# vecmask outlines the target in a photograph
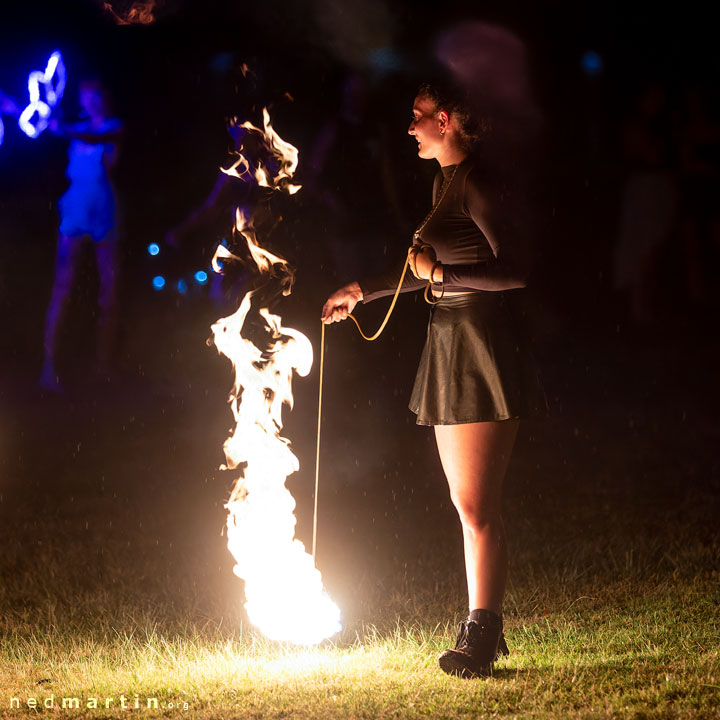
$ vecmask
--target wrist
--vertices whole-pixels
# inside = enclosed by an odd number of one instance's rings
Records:
[[[362,301],[364,296],[362,289],[357,281],[354,281],[347,286],[347,292],[351,293],[355,298],[358,302]]]
[[[437,260],[433,265],[430,272],[429,279],[431,283],[442,283],[444,278],[443,267],[441,262]]]

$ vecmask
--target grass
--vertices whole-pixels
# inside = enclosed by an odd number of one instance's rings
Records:
[[[185,393],[181,403],[151,394],[143,406],[137,393],[43,407],[40,414],[17,402],[25,416],[4,438],[4,476],[0,499],[0,717],[125,718],[129,717],[256,718],[689,718],[720,718],[720,552],[717,472],[703,431],[675,432],[678,402],[670,397],[622,422],[587,392],[583,396],[584,418],[577,409],[540,427],[525,427],[508,475],[505,515],[512,564],[505,606],[505,631],[511,651],[488,680],[465,681],[443,675],[436,666],[436,654],[454,641],[454,623],[465,610],[460,534],[429,436],[393,416],[367,431],[360,416],[356,456],[351,434],[327,435],[328,457],[321,507],[320,566],[330,593],[343,610],[344,632],[320,646],[304,650],[267,641],[249,626],[242,610],[242,591],[221,533],[229,481],[213,471],[225,430],[224,385],[207,400]],[[311,468],[290,481],[298,500],[299,535],[309,537]],[[312,422],[292,433],[300,458],[313,456]],[[331,451],[366,480],[337,480]],[[62,697],[79,699],[82,708],[61,710]],[[374,467],[363,465],[364,452],[372,440]],[[146,708],[147,699],[157,699],[158,708]],[[96,697],[100,708],[84,707]],[[130,707],[119,707],[121,693]],[[52,697],[55,708],[42,707]]]
[[[712,509],[701,505],[689,516],[687,505],[649,516],[652,527],[665,527],[665,534],[654,536],[624,511],[607,520],[602,541],[585,522],[580,501],[574,521],[526,517],[509,522],[515,552],[506,607],[506,632],[512,655],[497,663],[495,676],[485,681],[465,681],[445,676],[437,670],[435,655],[453,641],[454,627],[450,621],[462,608],[462,583],[458,568],[454,538],[436,528],[410,553],[401,543],[394,556],[360,573],[343,634],[316,648],[302,649],[267,641],[244,622],[239,606],[240,585],[228,577],[230,565],[218,568],[216,581],[202,582],[208,551],[177,548],[187,576],[201,582],[177,583],[175,561],[152,551],[141,563],[126,541],[126,528],[108,529],[100,551],[83,538],[94,527],[79,528],[71,512],[61,511],[41,526],[28,515],[24,527],[39,527],[29,548],[15,528],[14,539],[5,534],[0,653],[0,718],[45,714],[74,717],[305,718],[473,718],[477,717],[708,718],[720,716],[720,624],[718,620],[718,545],[704,515]],[[79,698],[81,709],[61,710],[63,698]],[[54,710],[27,707],[31,697],[39,706],[53,698]],[[149,537],[132,540],[149,552]],[[157,699],[158,707],[146,708],[147,699]],[[99,709],[85,707],[97,697]],[[118,707],[122,693],[129,708]],[[21,708],[11,707],[11,699],[18,698]],[[380,534],[398,526],[392,521]]]
[[[626,595],[583,600],[534,620],[511,619],[506,630],[513,654],[498,664],[494,678],[479,682],[462,681],[439,674],[433,658],[449,641],[453,629],[446,625],[398,624],[389,632],[363,626],[354,638],[347,633],[337,642],[305,650],[273,644],[250,633],[229,633],[214,625],[159,630],[151,617],[134,618],[132,631],[102,631],[101,626],[70,631],[48,628],[27,634],[11,633],[2,642],[2,695],[26,698],[78,697],[85,705],[90,697],[113,698],[116,705],[122,692],[130,705],[157,697],[159,710],[132,711],[138,715],[188,714],[198,718],[260,717],[337,718],[453,718],[486,716],[513,717],[715,717],[720,713],[717,626],[708,623],[708,614],[714,611],[707,598],[713,588],[696,582],[686,587],[674,585],[647,588],[647,595],[635,587]],[[124,717],[128,711],[117,707],[99,713],[104,717]],[[98,712],[73,712],[72,717],[97,716]],[[679,606],[685,609],[682,619],[676,616]]]

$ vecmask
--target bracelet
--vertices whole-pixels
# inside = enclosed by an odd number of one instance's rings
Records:
[[[434,284],[435,284],[434,277],[434,273],[437,267],[442,267],[442,263],[440,261],[436,261],[433,265],[430,272],[429,277],[430,282]]]

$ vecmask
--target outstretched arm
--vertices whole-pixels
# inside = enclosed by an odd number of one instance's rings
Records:
[[[358,302],[367,303],[380,297],[394,295],[397,289],[403,274],[404,265],[386,273],[350,283],[332,294],[324,305],[321,318],[323,322],[330,323],[346,319]],[[400,292],[408,292],[425,287],[428,283],[406,270]]]
[[[389,271],[381,274],[361,279],[358,284],[362,292],[362,298],[363,303],[367,303],[379,298],[394,294],[400,281],[404,264],[403,260],[403,264],[399,264]],[[413,276],[412,272],[406,272],[400,292],[410,292],[423,288],[427,285],[426,281]]]
[[[167,232],[165,240],[170,246],[178,246],[186,234],[201,228],[211,221],[225,206],[232,205],[231,199],[239,199],[238,194],[234,191],[241,187],[248,187],[247,183],[241,186],[235,179],[221,172],[217,177],[215,184],[204,201],[176,226]]]
[[[102,132],[91,131],[86,128],[79,129],[75,126],[62,124],[55,120],[51,120],[49,124],[50,130],[55,134],[61,137],[69,139],[76,139],[88,144],[95,144],[106,143],[111,144],[118,143],[121,139],[124,132],[124,127],[120,121],[113,122],[109,128]]]

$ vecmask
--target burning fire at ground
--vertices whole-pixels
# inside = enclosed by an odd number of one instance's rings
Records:
[[[240,472],[227,505],[228,547],[236,560],[235,573],[245,581],[246,610],[252,623],[271,639],[306,645],[317,643],[341,630],[340,611],[324,590],[320,572],[301,541],[295,538],[295,501],[285,485],[288,476],[300,467],[287,439],[281,436],[283,406],[293,407],[292,384],[293,372],[306,377],[313,363],[313,349],[307,337],[295,329],[283,327],[281,318],[259,303],[256,289],[246,293],[234,315],[219,319],[212,327],[215,345],[233,363],[235,378],[229,399],[236,425],[224,445],[226,468]],[[257,135],[271,151],[276,163],[256,163],[242,154],[227,172],[241,180],[250,172],[259,187],[294,193],[301,187],[290,183],[298,163],[298,150],[278,136],[265,109],[262,130],[246,122],[243,127]],[[236,235],[243,242],[262,280],[275,284],[286,296],[292,288],[292,272],[285,260],[259,246],[250,220],[237,210]],[[217,272],[224,262],[238,258],[220,245],[212,263]],[[249,332],[250,318],[259,319],[263,332]]]

